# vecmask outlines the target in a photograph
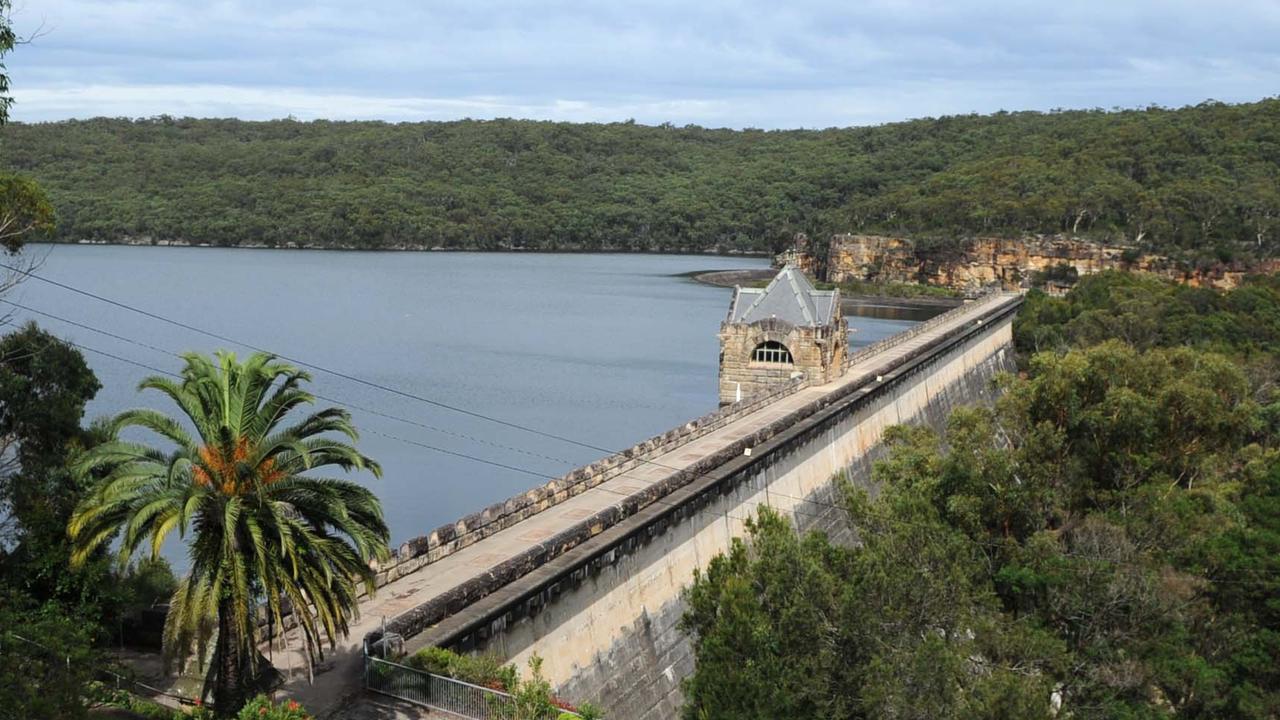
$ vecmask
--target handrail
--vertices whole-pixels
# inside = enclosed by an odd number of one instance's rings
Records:
[[[885,350],[914,338],[958,317],[969,313],[974,309],[1004,296],[1002,292],[993,290],[972,300],[933,317],[906,330],[882,339],[846,356],[842,369],[842,374],[846,374],[851,367]]]

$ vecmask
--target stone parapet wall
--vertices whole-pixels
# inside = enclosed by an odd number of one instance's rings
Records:
[[[745,325],[724,323],[720,330],[721,354],[719,377],[719,397],[722,404],[733,403],[740,396],[746,401],[790,381],[792,375],[797,373],[810,384],[821,384],[831,380],[826,376],[825,341],[819,341],[817,335],[823,328],[797,328],[788,325],[784,328],[770,329],[758,325]],[[753,349],[766,340],[780,342],[793,354],[793,364],[758,362],[752,360]]]
[[[767,391],[726,406],[594,463],[574,470],[554,480],[437,528],[429,533],[407,541],[394,551],[391,559],[377,568],[376,585],[379,587],[424,567],[625,472],[649,462],[673,449],[716,430],[808,385],[807,379],[801,378],[772,386]]]

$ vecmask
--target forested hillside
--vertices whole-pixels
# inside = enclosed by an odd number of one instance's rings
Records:
[[[1280,235],[1280,99],[1244,105],[1209,104],[1174,110],[1031,112],[918,120],[875,127],[805,131],[712,130],[695,127],[576,124],[511,120],[414,123],[101,119],[9,127],[0,143],[0,169],[30,174],[47,188],[59,214],[58,240],[181,240],[194,243],[383,247],[776,251],[799,231],[820,238],[835,232],[887,232],[949,240],[970,235],[1072,232],[1174,254],[1274,255]]]

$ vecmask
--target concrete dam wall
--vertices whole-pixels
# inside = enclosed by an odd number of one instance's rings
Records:
[[[993,399],[995,375],[1014,369],[1010,326],[1019,301],[998,302],[975,321],[875,370],[837,395],[820,396],[797,420],[743,454],[736,455],[607,529],[412,638],[410,648],[434,644],[462,651],[493,652],[522,667],[534,653],[543,658],[543,672],[565,699],[596,702],[614,720],[676,718],[681,704],[680,680],[693,672],[692,646],[677,626],[685,607],[682,594],[696,570],[727,549],[732,538],[745,535],[744,522],[766,503],[789,517],[799,529],[821,528],[838,541],[853,540],[831,478],[843,469],[855,483],[870,485],[872,463],[883,454],[881,439],[885,428],[899,423],[926,423],[941,428],[952,408]]]

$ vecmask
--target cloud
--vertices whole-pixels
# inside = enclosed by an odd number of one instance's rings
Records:
[[[868,0],[857,2],[778,3],[737,0],[614,3],[373,0],[361,4],[320,2],[50,0],[14,14],[20,32],[44,23],[48,33],[8,57],[14,84],[14,118],[29,121],[100,115],[374,118],[400,120],[511,116],[569,120],[694,123],[738,127],[808,127],[882,122],[916,116],[1029,108],[1180,105],[1212,98],[1240,102],[1273,94],[1280,61],[1273,40],[1280,28],[1276,2],[1242,0],[1223,6],[1174,0],[1080,0],[1070,3]]]

